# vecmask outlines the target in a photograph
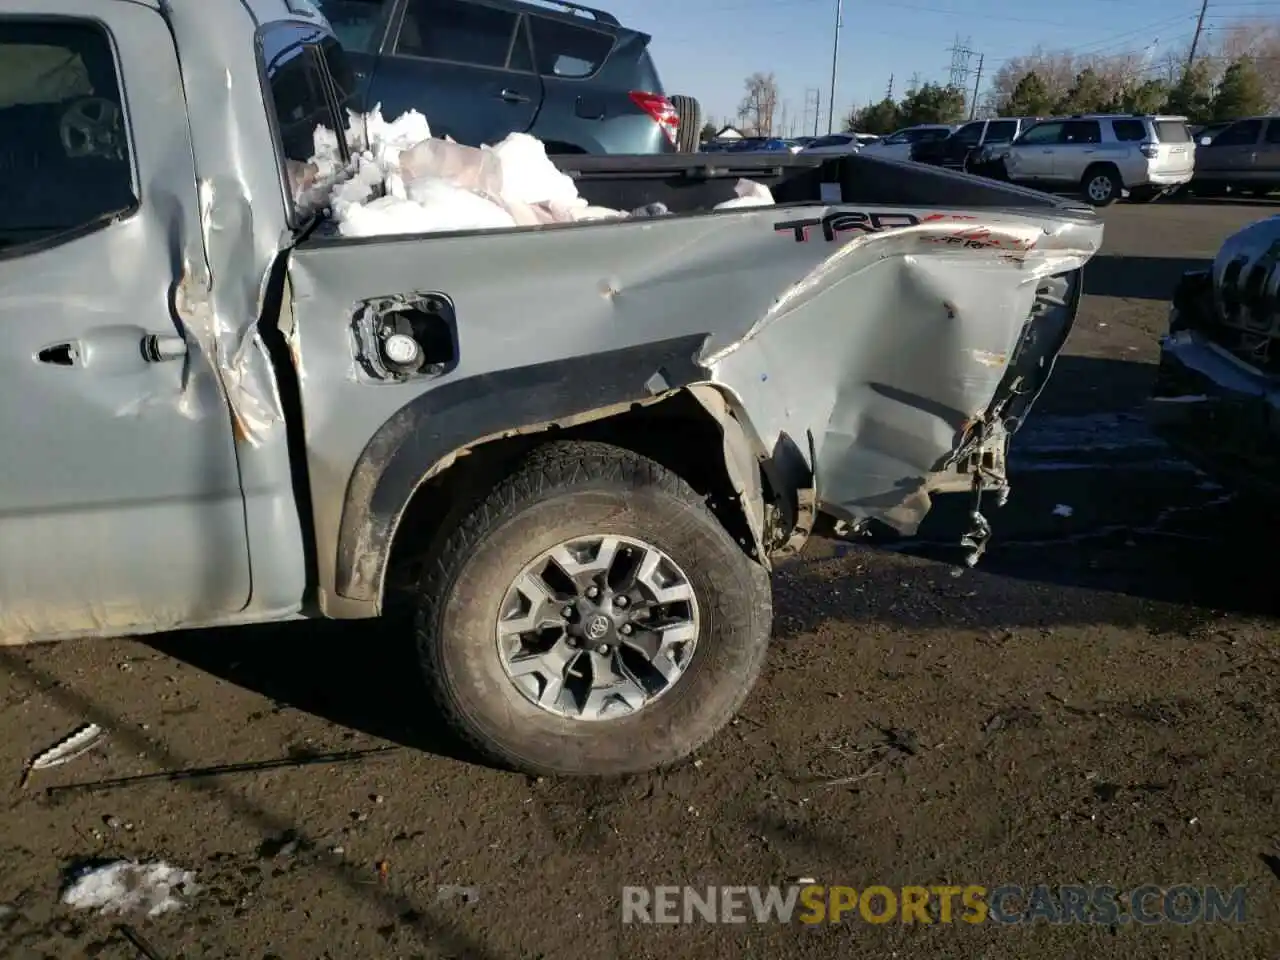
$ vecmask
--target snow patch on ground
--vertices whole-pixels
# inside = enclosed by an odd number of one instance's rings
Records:
[[[352,160],[349,165],[343,162],[337,133],[319,126],[314,135],[315,154],[308,163],[289,167],[298,206],[311,211],[329,208],[342,235],[350,237],[424,233],[668,215],[661,203],[630,212],[594,207],[579,195],[574,180],[554,166],[540,140],[525,133],[513,133],[496,145],[475,148],[432,137],[428,120],[413,109],[388,122],[383,118],[380,105],[367,115],[351,113],[345,136]],[[717,209],[773,205],[772,195],[766,186],[741,179],[736,187],[737,198],[718,205]]]
[[[163,862],[141,863],[134,861],[120,860],[81,871],[62,894],[62,903],[77,909],[93,909],[105,914],[143,913],[153,917],[184,907],[182,898],[197,892],[194,873],[171,866]]]

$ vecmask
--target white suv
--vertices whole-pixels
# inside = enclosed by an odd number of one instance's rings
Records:
[[[1022,133],[1002,154],[1004,173],[1010,181],[1045,188],[1078,185],[1089,202],[1096,206],[1105,206],[1120,198],[1125,189],[1133,200],[1149,201],[1190,181],[1195,169],[1195,145],[1183,116],[1089,115],[1049,119],[1039,122]]]

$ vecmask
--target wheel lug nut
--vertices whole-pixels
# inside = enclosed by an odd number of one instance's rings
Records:
[[[569,619],[573,616],[574,612],[574,608],[571,606],[567,606],[562,609],[561,614],[564,619]]]
[[[597,653],[602,655],[606,655],[610,652],[610,648],[608,644],[601,644],[597,649]]]
[[[614,600],[615,605],[620,608],[624,608],[628,605],[629,601],[628,597],[625,595],[618,595]]]
[[[632,626],[629,624],[625,624],[620,627],[620,633],[624,635],[628,636],[632,634],[633,630]]]
[[[592,586],[586,589],[586,596],[593,599],[597,597],[599,593],[598,587]]]

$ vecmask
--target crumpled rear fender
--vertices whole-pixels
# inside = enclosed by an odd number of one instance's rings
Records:
[[[1047,228],[1001,216],[933,219],[923,212],[908,214],[914,225],[862,235],[844,244],[799,283],[790,288],[743,338],[703,358],[715,382],[732,391],[743,414],[767,449],[789,438],[811,438],[814,491],[821,510],[848,522],[876,519],[905,534],[914,533],[936,493],[972,489],[1004,490],[1004,455],[1008,440],[1044,384],[1079,308],[1081,268],[1101,243],[1101,225],[1066,221]],[[796,228],[797,243],[824,243],[821,225]]]

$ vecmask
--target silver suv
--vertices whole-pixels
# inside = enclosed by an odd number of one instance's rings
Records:
[[[1099,208],[1116,201],[1126,189],[1133,200],[1149,201],[1190,181],[1195,167],[1195,146],[1184,117],[1135,115],[1088,115],[1047,119],[1025,130],[1003,153],[1004,176],[1015,182],[1040,187],[1079,186],[1087,200]]]

